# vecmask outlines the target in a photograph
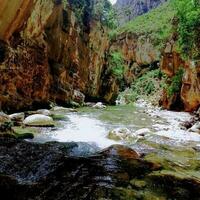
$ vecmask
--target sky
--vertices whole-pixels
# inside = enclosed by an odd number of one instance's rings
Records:
[[[109,1],[113,4],[116,3],[117,0],[111,0]]]

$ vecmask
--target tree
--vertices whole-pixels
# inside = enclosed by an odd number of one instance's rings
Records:
[[[200,31],[200,4],[199,0],[175,0],[175,5],[177,10],[177,14],[179,22],[178,28],[179,40],[179,45],[181,50],[184,55],[184,56],[189,57],[193,59],[198,58],[199,60],[200,56],[200,43],[199,39]]]
[[[93,14],[96,19],[98,20],[104,25],[110,28],[111,29],[117,28],[116,27],[116,14],[113,8],[111,3],[107,0],[96,0],[95,4],[94,5],[94,10]]]

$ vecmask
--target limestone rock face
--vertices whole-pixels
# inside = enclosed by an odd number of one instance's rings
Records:
[[[73,1],[36,0],[29,0],[25,1],[19,0],[11,0],[9,1],[2,1],[0,11],[0,75],[0,109],[13,111],[25,108],[30,108],[40,104],[47,104],[49,100],[64,104],[69,102],[73,97],[74,91],[79,91],[89,98],[98,97],[103,99],[100,94],[103,77],[102,72],[105,67],[105,54],[108,49],[109,45],[106,28],[101,25],[100,22],[92,18],[93,1],[85,1],[87,5],[83,11],[82,17],[78,20]]]
[[[186,112],[187,111],[192,111],[198,109],[198,108],[200,105],[200,63],[194,63],[190,62],[189,65],[186,65],[185,72],[182,82],[183,83],[181,91],[181,97],[184,103]]]
[[[186,111],[192,111],[197,110],[200,104],[200,64],[199,62],[191,61],[185,61],[181,58],[180,54],[176,52],[175,45],[174,41],[170,41],[166,46],[161,62],[161,70],[171,79],[177,72],[180,68],[183,68],[184,72],[182,81],[182,85],[181,89],[180,94],[176,94],[172,97],[168,97],[166,91],[164,91],[164,93],[162,103],[163,107],[169,109],[173,108],[176,109],[178,105],[183,104],[183,109]]]
[[[151,68],[148,66],[154,66],[158,68],[157,63],[159,63],[160,57],[160,51],[155,46],[151,40],[148,36],[149,35],[139,35],[132,33],[124,33],[117,37],[115,41],[113,41],[111,47],[111,51],[121,51],[126,64],[125,73],[124,75],[127,85],[131,84],[136,78],[140,76],[148,70]]]
[[[138,16],[148,12],[150,10],[157,7],[158,6],[162,3],[166,2],[168,0],[117,0],[117,2],[115,6],[118,14],[119,15],[118,20],[119,18],[119,23],[122,24],[131,20]]]

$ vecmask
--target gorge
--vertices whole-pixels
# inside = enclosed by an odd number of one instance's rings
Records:
[[[8,200],[46,199],[93,200],[180,200],[200,200],[200,84],[200,48],[199,44],[200,22],[200,6],[198,0],[143,0],[118,0],[114,6],[107,0],[0,0],[0,191],[3,199]]]

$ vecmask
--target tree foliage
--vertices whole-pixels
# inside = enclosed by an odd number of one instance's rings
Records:
[[[177,10],[177,16],[179,21],[178,25],[179,41],[179,45],[182,52],[186,57],[195,58],[200,57],[200,41],[199,37],[200,33],[200,1],[198,0],[177,0],[173,2],[175,2],[175,6]]]
[[[180,93],[182,85],[182,80],[184,72],[183,68],[180,68],[172,79],[171,84],[167,86],[167,93],[169,97],[173,96],[175,94]]]
[[[111,29],[117,28],[116,27],[116,23],[117,25],[116,18],[116,14],[114,9],[113,8],[111,3],[107,0],[96,0],[94,5],[94,9],[93,13],[94,17],[100,21],[103,25],[109,27]]]
[[[116,51],[117,52],[112,52],[110,55],[109,61],[111,72],[118,80],[122,80],[123,79],[124,71],[124,60],[122,54],[120,52]]]

